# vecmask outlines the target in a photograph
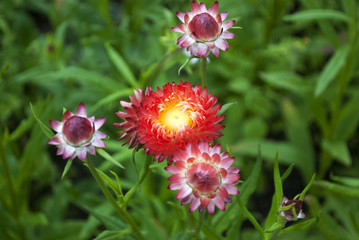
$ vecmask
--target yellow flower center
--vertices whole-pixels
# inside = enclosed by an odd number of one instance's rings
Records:
[[[168,130],[176,132],[181,126],[189,126],[191,127],[193,123],[189,113],[188,110],[183,110],[181,106],[175,103],[171,103],[166,106],[160,110],[159,115],[159,119],[162,125],[166,127],[167,127]]]

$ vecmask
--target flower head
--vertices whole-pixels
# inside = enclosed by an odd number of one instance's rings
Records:
[[[179,190],[176,196],[176,200],[181,200],[181,206],[190,203],[190,211],[193,212],[198,208],[201,213],[206,207],[210,214],[213,214],[216,205],[221,211],[225,211],[225,202],[232,202],[230,195],[235,195],[239,194],[238,189],[233,186],[237,184],[240,177],[239,168],[230,167],[236,158],[230,157],[227,152],[221,153],[220,145],[210,146],[208,142],[201,141],[197,144],[186,144],[185,149],[176,151],[173,156],[174,165],[165,167],[165,170],[174,175],[169,177],[170,185],[167,187],[171,190]]]
[[[162,161],[167,157],[171,162],[171,155],[176,148],[184,149],[185,142],[196,143],[200,140],[212,141],[223,135],[218,131],[225,127],[218,123],[223,120],[224,116],[220,115],[216,115],[222,106],[216,105],[217,98],[207,93],[207,89],[202,90],[200,85],[191,86],[189,82],[183,83],[181,80],[180,84],[170,83],[163,86],[163,91],[158,87],[157,92],[151,91],[138,109],[136,115],[138,119],[135,124],[138,143],[142,144],[147,154],[155,156],[154,160]]]
[[[304,218],[307,216],[303,213],[302,208],[302,201],[300,200],[288,200],[288,198],[284,196],[283,195],[282,201],[282,205],[281,203],[280,208],[286,207],[292,205],[292,206],[290,209],[286,210],[282,210],[278,212],[278,215],[282,217],[287,221],[295,221],[298,219]],[[294,213],[295,211],[295,215]]]
[[[53,120],[49,122],[51,126],[57,133],[48,143],[51,145],[56,145],[58,148],[57,155],[62,155],[64,159],[70,158],[74,159],[77,155],[80,160],[85,160],[87,152],[94,155],[96,154],[95,147],[103,148],[105,145],[101,139],[105,138],[107,135],[101,132],[97,131],[105,122],[105,118],[96,119],[92,116],[93,117],[87,117],[87,112],[85,107],[83,103],[80,103],[74,115],[71,111],[66,111],[63,116],[61,122]]]
[[[114,123],[114,127],[115,126],[126,130],[121,131],[117,132],[122,135],[119,140],[127,139],[122,145],[129,144],[129,148],[133,148],[136,147],[137,151],[141,146],[138,142],[137,131],[136,131],[138,123],[138,118],[141,111],[140,109],[142,105],[142,103],[153,89],[147,86],[145,93],[140,89],[134,90],[135,96],[129,96],[131,102],[120,101],[120,103],[126,112],[117,111],[116,115],[126,121],[125,122],[119,123]]]
[[[203,2],[199,4],[195,1],[192,1],[191,12],[184,13],[182,12],[177,12],[177,16],[184,24],[180,24],[176,27],[172,28],[172,30],[183,34],[177,41],[177,45],[186,48],[190,51],[192,56],[207,57],[211,51],[215,56],[219,57],[219,49],[227,51],[229,44],[225,39],[233,39],[236,35],[227,31],[227,30],[233,26],[235,22],[234,20],[228,21],[224,21],[229,13],[223,13],[219,14],[218,4],[217,0],[208,10]]]

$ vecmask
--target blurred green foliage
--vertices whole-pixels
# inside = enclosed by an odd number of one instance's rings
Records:
[[[122,121],[113,114],[120,109],[119,100],[127,101],[134,88],[157,87],[169,82],[189,81],[194,84],[200,82],[200,63],[189,64],[177,76],[177,71],[187,58],[175,43],[179,35],[169,29],[179,23],[175,11],[190,11],[190,2],[161,0],[146,1],[70,0],[8,0],[0,2],[0,142],[0,239],[135,239],[128,229],[128,225],[120,219],[102,195],[86,168],[77,159],[64,179],[60,180],[66,161],[55,155],[56,149],[47,145],[47,139],[30,110],[30,101],[42,122],[61,118],[63,106],[72,111],[83,101],[91,114],[108,119],[101,130],[109,135],[106,150],[125,170],[98,156],[94,157],[95,166],[117,182],[110,169],[118,175],[121,187],[126,194],[138,182],[139,174],[146,163],[143,151],[136,154],[135,165],[131,159],[132,152],[118,142],[117,130],[111,123]],[[218,142],[227,147],[236,158],[235,165],[241,168],[242,180],[240,199],[263,227],[271,206],[274,189],[272,169],[277,150],[281,170],[295,162],[294,169],[283,184],[283,194],[291,198],[300,193],[316,171],[318,176],[304,202],[304,211],[312,221],[282,232],[275,239],[359,239],[358,201],[359,173],[358,131],[359,119],[359,3],[355,0],[330,1],[326,0],[224,0],[219,3],[220,12],[229,12],[229,19],[234,19],[241,30],[230,30],[236,34],[236,39],[229,40],[230,48],[217,58],[210,54],[210,62],[207,66],[207,87],[219,100],[222,105],[235,102],[226,112],[224,135]],[[151,164],[149,173],[127,202],[128,210],[147,239],[191,239],[200,215],[188,213],[188,206],[180,206],[173,191],[166,190],[168,173],[163,170],[164,164]],[[205,239],[260,239],[260,234],[245,220],[247,216],[234,200],[223,213],[217,210],[215,216],[206,216],[199,237]],[[259,144],[264,162],[256,161]],[[214,2],[207,0],[205,5],[209,6]]]

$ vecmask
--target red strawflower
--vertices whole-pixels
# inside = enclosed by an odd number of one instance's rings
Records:
[[[63,116],[62,121],[60,122],[54,120],[50,120],[50,125],[57,133],[48,143],[51,145],[56,145],[58,148],[57,155],[62,155],[64,159],[70,158],[74,159],[77,155],[80,160],[85,160],[87,152],[94,155],[96,154],[95,147],[103,148],[105,145],[101,139],[105,138],[107,135],[101,132],[97,131],[105,122],[105,118],[96,119],[92,116],[93,117],[87,117],[87,112],[85,107],[83,103],[80,103],[74,115],[71,111],[66,111]]]
[[[178,45],[190,51],[192,56],[207,57],[211,51],[217,58],[219,55],[219,49],[227,51],[229,44],[225,39],[232,39],[236,36],[226,30],[233,26],[235,22],[234,20],[228,21],[224,21],[229,13],[223,13],[219,14],[218,5],[217,1],[213,4],[211,8],[207,9],[204,3],[200,3],[200,6],[196,1],[192,1],[191,12],[184,13],[180,12],[177,12],[177,16],[184,24],[180,24],[176,27],[172,28],[172,30],[183,34],[177,41],[177,45]]]
[[[120,101],[120,103],[126,112],[117,111],[116,115],[126,121],[122,123],[115,123],[113,125],[126,130],[117,132],[123,135],[118,140],[128,139],[121,145],[129,144],[129,148],[133,148],[136,147],[137,151],[141,146],[138,142],[137,131],[136,131],[138,123],[138,113],[142,111],[138,108],[141,108],[142,103],[146,98],[152,90],[149,86],[144,93],[141,89],[135,90],[134,89],[135,97],[129,96],[131,102]]]
[[[216,205],[221,211],[225,211],[225,202],[232,202],[230,195],[235,195],[239,194],[238,189],[233,186],[237,184],[240,177],[238,173],[240,169],[231,166],[235,159],[234,157],[229,157],[228,152],[222,153],[220,145],[210,146],[208,142],[201,141],[197,144],[186,144],[185,150],[178,149],[173,155],[174,165],[165,167],[165,170],[173,174],[168,180],[172,183],[167,187],[171,190],[179,190],[176,196],[176,200],[181,200],[181,206],[190,203],[190,212],[194,211],[198,208],[201,213],[206,207],[210,214],[213,214]]]
[[[200,140],[211,141],[223,135],[218,131],[225,127],[218,123],[223,120],[224,116],[220,115],[216,115],[221,108],[219,104],[215,106],[217,98],[208,93],[206,88],[202,91],[200,85],[191,86],[189,82],[183,83],[181,80],[180,84],[170,83],[163,86],[163,91],[159,87],[156,92],[151,92],[142,103],[142,107],[139,109],[137,127],[136,129],[139,143],[143,145],[146,153],[155,156],[154,160],[163,161],[167,156],[170,163],[171,161],[171,155],[175,149],[179,148],[184,149],[185,143],[196,143]]]

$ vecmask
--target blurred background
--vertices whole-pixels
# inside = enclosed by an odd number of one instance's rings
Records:
[[[61,120],[63,108],[74,112],[80,102],[84,102],[90,116],[106,117],[107,121],[100,130],[111,137],[106,141],[106,150],[117,161],[126,166],[125,170],[98,156],[93,158],[95,165],[107,174],[110,169],[119,175],[124,193],[135,185],[146,157],[142,150],[136,154],[136,165],[131,159],[132,152],[117,141],[119,129],[111,124],[122,121],[114,114],[121,109],[120,100],[128,101],[134,89],[161,86],[168,82],[189,81],[193,84],[200,83],[200,62],[188,64],[178,76],[178,70],[188,57],[175,45],[179,34],[169,30],[181,22],[174,13],[190,11],[190,1],[146,0],[105,0],[4,0],[0,5],[0,239],[134,239],[129,235],[106,238],[99,234],[126,228],[126,224],[114,212],[85,166],[77,158],[63,180],[60,179],[67,161],[56,155],[56,148],[47,144],[48,140],[40,128],[30,108],[31,103],[40,120],[48,126],[49,119]],[[219,100],[219,104],[234,103],[225,114],[223,137],[217,140],[224,152],[227,147],[236,158],[234,165],[241,168],[241,178],[244,182],[249,178],[260,148],[264,162],[258,182],[247,206],[262,225],[270,209],[273,192],[273,161],[278,150],[281,173],[291,164],[295,163],[294,169],[283,185],[284,193],[289,199],[301,192],[316,171],[317,177],[304,203],[303,209],[309,219],[320,214],[319,221],[305,231],[283,234],[276,239],[359,239],[359,149],[359,73],[358,69],[359,49],[359,2],[355,0],[332,1],[328,0],[220,0],[219,4],[220,12],[229,12],[228,19],[234,19],[242,29],[232,29],[237,38],[229,40],[230,48],[217,58],[211,53],[207,67],[207,87]],[[165,163],[151,165],[149,174],[128,204],[128,210],[149,239],[186,239],[198,214],[189,214],[188,209],[175,200],[175,191],[167,191],[168,175],[163,169]],[[207,228],[206,239],[260,239],[260,235],[244,217],[239,215],[238,204],[227,204],[227,210],[208,217]],[[214,1],[206,0],[206,7],[210,7]]]

